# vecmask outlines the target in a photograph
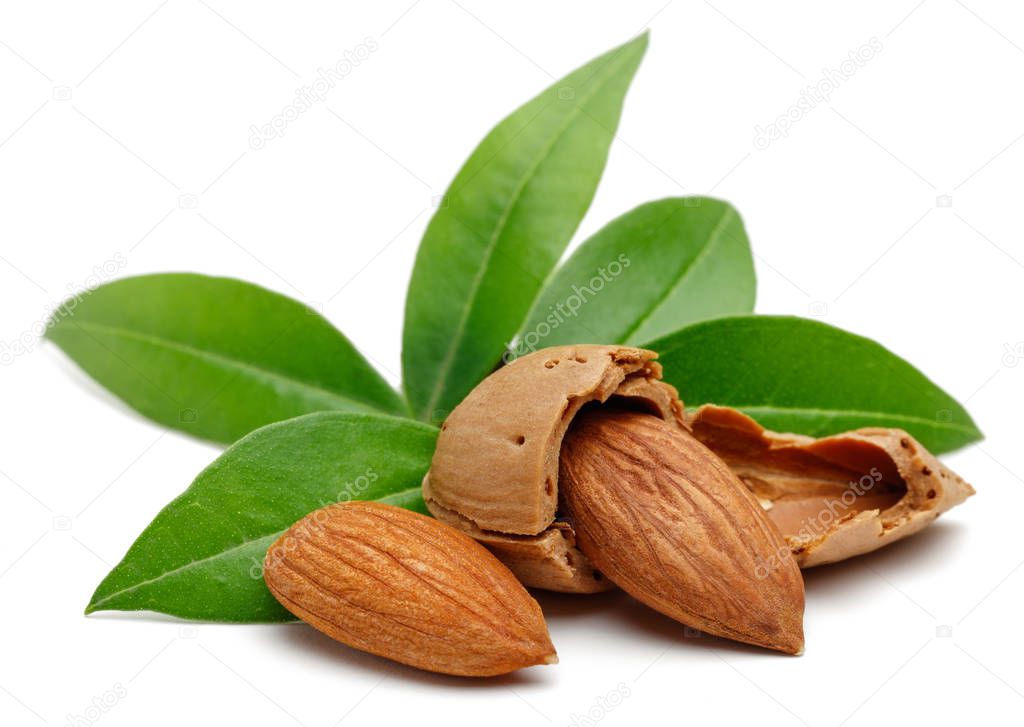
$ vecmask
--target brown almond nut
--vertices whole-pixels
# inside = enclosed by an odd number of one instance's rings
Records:
[[[563,436],[579,409],[591,402],[626,401],[683,428],[684,409],[674,388],[660,381],[661,369],[652,351],[621,346],[578,345],[553,347],[534,352],[499,369],[481,383],[449,415],[442,426],[431,467],[423,483],[423,496],[432,515],[486,544],[526,585],[558,591],[585,593],[613,588],[576,546],[573,529],[557,516],[559,454]]]
[[[731,408],[705,405],[689,417],[688,423],[696,437],[724,460],[754,494],[785,537],[801,568],[830,563],[870,552],[923,529],[943,513],[975,493],[973,488],[941,463],[907,432],[897,429],[867,428],[817,439],[808,436],[772,433],[744,414]]]
[[[617,585],[647,605],[683,623],[716,635],[793,654],[803,651],[804,588],[801,575],[785,541],[743,484],[718,457],[681,428],[644,413],[593,407],[577,416],[562,443],[560,489],[564,509],[583,553]]]
[[[539,606],[509,570],[475,540],[431,518],[407,510],[375,502],[350,502],[328,506],[312,513],[293,525],[267,551],[264,574],[269,590],[287,610],[319,630],[348,646],[426,670],[462,676],[489,676],[507,673],[528,666],[558,662]]]

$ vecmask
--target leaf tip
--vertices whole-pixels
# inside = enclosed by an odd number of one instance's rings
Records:
[[[636,46],[642,54],[648,46],[650,37],[650,28],[646,28],[636,35],[633,39],[626,43],[626,47]]]
[[[940,453],[945,453],[980,443],[986,439],[986,436],[966,411],[966,408],[963,410],[967,413],[968,421],[965,433],[962,439],[957,443],[940,451]]]
[[[53,340],[52,332],[61,322],[60,312],[61,308],[56,308],[47,318],[45,324],[45,328],[41,336],[42,339],[47,340]]]

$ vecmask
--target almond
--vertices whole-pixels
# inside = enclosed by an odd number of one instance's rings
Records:
[[[681,428],[656,416],[610,408],[595,408],[579,413],[564,439],[560,457],[560,490],[564,512],[576,533],[577,544],[590,561],[614,583],[645,604],[678,621],[712,634],[793,654],[803,651],[804,590],[801,574],[786,542],[745,486],[723,461]]]
[[[329,506],[309,514],[284,533],[267,552],[264,575],[268,588],[285,608],[320,631],[349,646],[425,670],[463,676],[501,675],[530,665],[555,663],[557,659],[539,606],[509,570],[475,540],[431,518],[393,506],[371,502],[350,502]]]

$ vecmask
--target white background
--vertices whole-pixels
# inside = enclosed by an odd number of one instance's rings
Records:
[[[602,184],[579,237],[640,202],[668,195],[711,194],[733,201],[745,218],[757,259],[760,312],[813,316],[883,341],[968,405],[988,439],[947,459],[979,492],[925,533],[884,552],[807,573],[806,655],[793,659],[712,639],[684,638],[682,628],[617,594],[577,598],[540,595],[562,663],[491,681],[470,682],[421,673],[351,651],[304,626],[191,625],[157,616],[81,613],[92,590],[144,526],[219,450],[146,422],[87,380],[53,346],[34,343],[0,370],[0,721],[4,724],[157,724],[568,724],[711,723],[866,725],[896,721],[1018,723],[1024,707],[1022,651],[1024,461],[1020,424],[1024,393],[1024,249],[1020,221],[1024,156],[1024,8],[991,0],[773,4],[683,1],[490,3],[471,1],[253,4],[232,0],[171,0],[160,3],[4,3],[0,13],[0,340],[9,344],[33,329],[59,300],[106,266],[118,276],[188,269],[245,278],[316,304],[396,383],[404,290],[431,204],[490,125],[556,78],[650,25],[652,43],[630,94]],[[249,147],[250,126],[269,123],[305,84],[369,39],[378,47],[327,96],[259,151]],[[786,114],[801,92],[876,37],[883,49],[766,149],[754,147],[755,130]],[[117,703],[101,714],[89,708],[104,697]]]

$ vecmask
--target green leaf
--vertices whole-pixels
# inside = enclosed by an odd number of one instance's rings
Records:
[[[406,393],[417,418],[439,421],[493,368],[526,315],[535,295],[553,268],[589,206],[603,170],[627,89],[647,46],[646,34],[601,56],[557,82],[503,120],[482,141],[458,173],[428,227],[418,253],[407,297],[403,347],[403,370]]]
[[[437,429],[411,420],[375,415],[323,411],[270,425],[248,435],[231,447],[198,476],[189,489],[162,510],[96,590],[86,610],[150,610],[186,618],[233,622],[282,621],[292,618],[269,593],[262,578],[262,562],[268,546],[292,524],[317,508],[346,499],[379,500],[424,512],[419,488],[433,452]]]
[[[191,274],[161,274],[128,278],[106,284],[79,298],[68,299],[52,316],[47,335],[96,380],[140,412],[158,422],[203,438],[228,443],[263,425],[314,411],[341,410],[403,414],[407,411],[402,399],[380,376],[341,333],[315,311],[294,300],[244,281]]]
[[[738,213],[729,203],[707,198],[668,198],[644,204],[615,219],[580,246],[543,289],[527,321],[517,337],[517,356],[547,346],[585,342],[633,344],[675,331],[681,326],[714,317],[752,312],[756,287],[754,268],[748,240]]]
[[[740,316],[699,323],[643,345],[660,353],[666,380],[676,386],[688,407],[711,403],[739,408],[771,430],[822,436],[862,427],[874,426],[903,428],[934,452],[945,452],[982,439],[982,434],[964,408],[915,368],[876,342],[821,323],[793,317]]]

